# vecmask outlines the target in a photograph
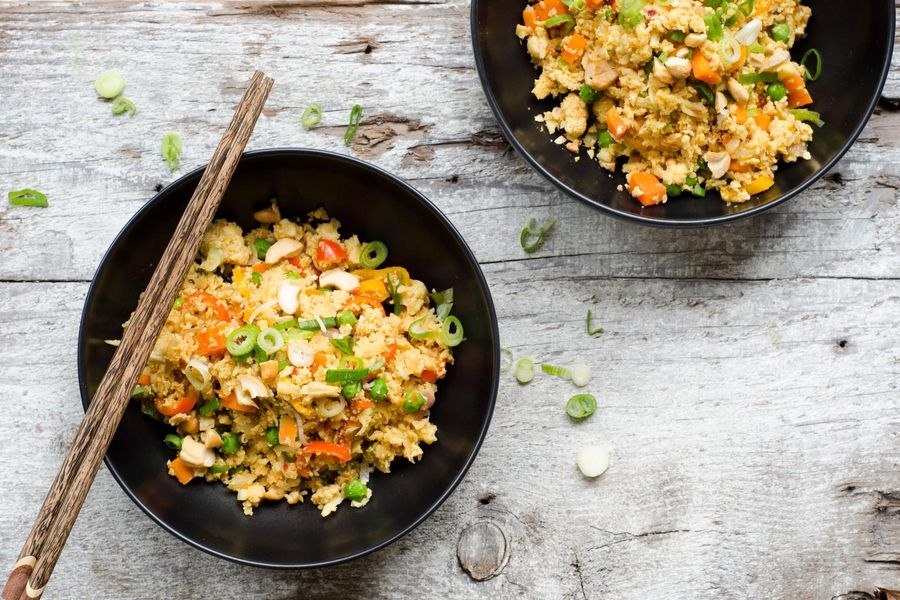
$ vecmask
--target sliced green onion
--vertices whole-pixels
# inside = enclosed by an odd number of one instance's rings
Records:
[[[779,82],[768,84],[767,88],[767,92],[770,98],[775,101],[778,101],[786,97],[787,93],[786,88],[783,83]]]
[[[330,343],[344,354],[349,355],[353,354],[354,340],[351,336],[340,337],[330,338]]]
[[[760,82],[769,83],[773,83],[778,81],[778,76],[777,72],[767,71],[766,72],[754,73],[743,73],[739,75],[738,79],[741,84],[755,84]]]
[[[673,42],[680,43],[684,42],[686,36],[685,32],[679,30],[675,30],[670,33],[670,38]]]
[[[350,382],[345,382],[342,386],[342,394],[345,398],[349,400],[353,398],[358,395],[363,385],[358,381],[352,381]]]
[[[134,102],[124,97],[120,97],[116,98],[111,108],[112,114],[118,116],[127,113],[132,117],[136,114],[137,110]]]
[[[535,363],[529,358],[525,357],[520,359],[516,364],[515,373],[515,377],[518,382],[522,384],[526,384],[533,380],[535,373]]]
[[[360,381],[368,377],[371,373],[369,369],[364,368],[362,369],[332,369],[326,370],[325,381],[329,383],[344,383],[350,381]]]
[[[436,316],[439,321],[443,321],[449,315],[453,305],[453,288],[449,288],[439,292],[433,290],[430,296],[433,301],[436,305]]]
[[[223,463],[218,463],[209,468],[209,471],[215,474],[220,474],[225,473],[229,470],[228,466]]]
[[[443,321],[439,337],[445,346],[454,347],[460,344],[463,340],[464,333],[462,324],[458,318],[454,316],[449,316]]]
[[[284,345],[284,339],[280,331],[272,327],[261,330],[257,336],[256,343],[258,347],[268,354],[272,354],[281,349]]]
[[[818,80],[822,71],[822,58],[821,54],[817,49],[811,48],[805,52],[800,62],[800,64],[804,70],[805,79],[812,81]],[[816,61],[816,68],[813,74],[805,64],[810,56],[814,57]]]
[[[683,188],[676,184],[664,184],[668,197],[672,198],[680,196],[683,192]],[[602,333],[602,327],[601,330]]]
[[[545,236],[550,232],[555,224],[555,219],[550,219],[539,225],[536,219],[531,218],[528,223],[522,230],[520,234],[520,244],[523,250],[527,253],[532,253],[540,249],[545,240]]]
[[[289,361],[285,359],[282,359],[278,361],[278,367],[279,373],[282,371],[290,365]]]
[[[338,314],[336,318],[338,326],[348,325],[353,326],[358,322],[357,318],[352,311],[348,310],[343,310]]]
[[[335,317],[323,317],[319,319],[300,321],[296,323],[296,327],[301,330],[308,331],[315,331],[321,329],[320,323],[326,327],[337,327],[337,321]]]
[[[596,411],[597,405],[596,398],[590,394],[576,394],[569,399],[566,404],[566,411],[569,416],[575,419],[583,419],[588,417]]]
[[[608,130],[603,130],[598,137],[598,142],[601,148],[606,148],[617,142]]]
[[[396,316],[400,314],[401,304],[401,299],[399,291],[399,288],[401,284],[399,277],[396,277],[391,274],[388,274],[387,281],[387,285],[393,308],[393,312]]]
[[[8,200],[11,205],[19,206],[42,207],[48,207],[49,205],[47,198],[44,194],[36,190],[28,188],[25,188],[20,190],[8,192]]]
[[[266,441],[269,447],[273,447],[279,444],[278,427],[271,427],[266,430],[265,437]]]
[[[771,31],[771,35],[774,40],[780,42],[788,42],[791,36],[791,29],[789,24],[785,23],[781,23],[772,26]]]
[[[220,408],[221,404],[219,398],[214,396],[212,399],[202,405],[198,410],[199,415],[202,416],[207,417],[211,415]]]
[[[621,0],[618,15],[618,21],[620,25],[626,29],[632,29],[642,22],[643,18],[642,12],[647,0]]]
[[[373,241],[364,245],[360,251],[359,265],[366,269],[375,269],[383,263],[386,259],[388,254],[388,250],[385,244],[379,241]]]
[[[238,473],[242,472],[247,468],[243,465],[237,465],[228,469],[228,474],[230,475],[234,475]]]
[[[748,17],[753,13],[755,5],[755,0],[742,0],[738,5],[738,9],[744,16]]]
[[[691,85],[693,86],[701,97],[704,102],[711,105],[715,103],[715,94],[712,89],[707,83],[699,81],[694,81]]]
[[[410,336],[412,338],[416,340],[422,340],[431,338],[435,336],[435,332],[428,329],[425,325],[425,316],[412,322],[408,328],[407,332]]]
[[[601,327],[595,328],[597,329],[592,329],[591,320],[592,322],[592,311],[588,309],[585,322],[587,332],[589,336],[593,336],[604,333],[604,329]]]
[[[571,15],[567,14],[559,14],[561,15],[556,15],[549,18],[544,22],[544,26],[548,29],[559,26],[565,24],[569,25],[573,27],[575,23],[574,19]]]
[[[748,54],[752,54],[754,53],[761,54],[765,52],[765,48],[762,44],[758,43],[752,43],[747,48]]]
[[[257,345],[254,349],[253,355],[257,363],[261,363],[268,360],[269,356],[267,352]]]
[[[722,22],[717,14],[713,13],[708,13],[703,16],[704,23],[706,24],[707,30],[707,38],[713,41],[719,41],[723,39],[724,34]]]
[[[425,402],[424,394],[413,389],[405,391],[403,407],[406,412],[415,412],[421,409]]]
[[[502,348],[500,352],[500,369],[501,373],[505,373],[509,371],[512,367],[514,356],[511,350],[506,348]]]
[[[360,369],[364,368],[364,363],[362,359],[356,356],[352,355],[342,355],[339,360],[339,367],[342,369]]]
[[[176,132],[169,132],[163,136],[161,144],[161,152],[164,159],[165,159],[170,170],[174,172],[179,167],[182,150],[182,138],[180,134]]]
[[[580,97],[586,104],[590,105],[594,103],[598,98],[601,94],[596,90],[589,85],[583,84],[579,92]]]
[[[141,413],[155,420],[159,421],[163,421],[163,417],[156,408],[154,402],[149,398],[143,398],[140,400],[141,408]]]
[[[388,392],[387,385],[383,377],[377,377],[372,383],[369,392],[373,400],[380,401],[386,397]]]
[[[351,110],[348,126],[344,136],[344,141],[345,145],[350,146],[353,142],[356,136],[361,121],[362,113],[362,108],[359,104],[355,104]]]
[[[362,501],[368,496],[368,487],[358,479],[352,479],[344,488],[344,494],[347,499],[353,501]]]
[[[232,356],[247,356],[254,348],[256,343],[257,337],[260,332],[259,328],[251,324],[249,324],[236,329],[229,334],[226,341],[226,348]]]
[[[152,389],[148,386],[140,385],[136,385],[133,390],[131,396],[132,399],[144,399],[152,397]]]
[[[108,70],[99,74],[94,82],[95,88],[99,96],[108,99],[112,99],[120,95],[125,90],[125,82],[124,78],[120,72],[116,70]]]
[[[547,364],[542,362],[541,367],[542,372],[565,379],[571,379],[571,373],[568,368]]]
[[[219,450],[224,454],[228,455],[236,453],[240,447],[240,443],[238,437],[231,433],[225,433],[221,435],[222,439],[222,445]]]
[[[822,127],[825,124],[821,117],[820,113],[810,110],[800,108],[802,109],[790,109],[789,112],[798,120],[806,122],[806,121],[810,122],[818,127]]]
[[[368,367],[370,374],[376,372],[380,370],[385,366],[385,359],[380,357],[377,361]]]
[[[567,6],[569,10],[577,12],[583,10],[585,4],[585,0],[562,0],[563,4]]]
[[[286,272],[285,273],[285,278],[293,280],[297,280],[301,278],[300,274],[296,272],[292,271],[288,271]],[[324,289],[327,291],[332,291],[328,288]]]
[[[284,321],[277,322],[274,326],[276,330],[283,331],[297,327],[298,323],[296,318],[291,318]]]
[[[251,279],[255,285],[259,286],[262,282],[262,278],[261,274],[255,271],[253,271],[251,275]]]
[[[166,446],[173,450],[178,451],[182,448],[182,440],[183,438],[175,434],[168,434],[164,437],[163,441]]]
[[[254,242],[254,248],[256,251],[257,256],[259,260],[265,260],[266,253],[272,244],[264,239],[256,239]]]
[[[173,310],[178,310],[183,306],[185,299],[183,296],[177,296],[173,304]]]
[[[321,107],[317,103],[313,103],[305,109],[301,117],[301,123],[304,128],[308,130],[314,127],[320,123],[322,115]]]

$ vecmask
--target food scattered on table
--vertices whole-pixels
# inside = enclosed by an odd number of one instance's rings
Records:
[[[540,73],[531,92],[538,99],[552,98],[559,101],[556,107],[536,116],[556,142],[580,157],[581,151],[611,172],[621,162],[631,195],[647,207],[681,195],[704,196],[708,190],[716,190],[726,202],[743,202],[773,186],[778,161],[792,162],[811,158],[806,146],[814,133],[808,122],[822,126],[820,115],[806,107],[814,101],[805,83],[821,75],[821,54],[810,49],[798,64],[789,54],[796,40],[804,36],[811,9],[795,0],[614,0],[542,0],[526,7],[516,32]]]
[[[163,136],[161,144],[161,153],[171,171],[173,172],[179,168],[182,151],[182,138],[180,134],[176,132],[169,132]]]
[[[593,478],[598,477],[604,473],[610,466],[611,449],[605,446],[598,445],[583,448],[577,453],[576,460],[579,470],[587,477]]]
[[[520,232],[520,244],[523,250],[527,253],[531,253],[535,252],[541,248],[547,236],[555,225],[555,219],[549,219],[540,224],[536,219],[531,218],[527,224]]]
[[[184,485],[196,478],[221,482],[234,492],[248,515],[264,500],[284,500],[293,505],[308,497],[326,517],[346,500],[354,507],[362,507],[370,500],[369,475],[373,468],[388,474],[393,460],[400,457],[415,463],[423,454],[422,446],[436,442],[437,427],[430,420],[430,409],[436,400],[437,384],[453,361],[451,349],[463,340],[463,327],[452,312],[452,290],[432,293],[401,266],[382,267],[389,251],[381,241],[364,244],[355,236],[341,237],[338,222],[319,209],[304,224],[282,218],[275,203],[255,214],[260,226],[246,232],[234,223],[218,219],[210,226],[135,391],[145,411],[177,429],[162,441],[179,454],[168,463],[168,472]]]
[[[16,206],[24,206],[45,208],[50,206],[46,195],[36,190],[28,188],[8,192],[8,200],[11,205]]]

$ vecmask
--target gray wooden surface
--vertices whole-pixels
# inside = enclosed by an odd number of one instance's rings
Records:
[[[366,108],[360,143],[351,152],[407,178],[441,207],[464,234],[484,267],[496,302],[504,346],[542,361],[591,363],[600,409],[588,422],[573,425],[561,409],[571,385],[545,376],[525,388],[505,377],[489,437],[464,483],[426,523],[391,548],[341,567],[294,573],[257,570],[219,561],[182,544],[148,521],[102,468],[48,590],[47,598],[585,598],[645,599],[756,598],[863,599],[877,586],[900,588],[900,331],[900,205],[900,115],[885,101],[854,148],[828,176],[801,197],[758,218],[714,229],[682,231],[648,229],[612,220],[565,197],[529,169],[504,143],[481,93],[470,50],[467,2],[454,0],[309,0],[286,3],[37,2],[0,4],[0,191],[36,186],[51,197],[49,209],[0,208],[0,565],[11,565],[80,417],[74,349],[83,297],[101,255],[124,222],[164,183],[207,160],[252,70],[260,67],[277,81],[250,147],[307,146],[345,152],[341,128],[354,102]],[[88,81],[111,66],[123,70],[139,116],[113,118]],[[577,447],[602,442],[613,447],[613,465],[599,481],[584,480],[573,465]],[[528,216],[558,218],[556,233],[537,255],[523,255],[516,237]],[[159,155],[159,138],[172,129],[184,135],[183,168],[172,176]],[[299,125],[300,112],[313,100],[325,109],[324,126],[308,133]],[[607,332],[593,340],[584,335],[582,318],[590,307]],[[894,69],[884,96],[900,99],[900,69]]]

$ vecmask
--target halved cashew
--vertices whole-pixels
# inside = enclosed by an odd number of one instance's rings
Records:
[[[278,375],[279,371],[279,364],[277,360],[268,360],[260,364],[260,376],[264,382],[274,382]]]
[[[265,261],[268,264],[274,264],[285,258],[289,258],[299,255],[303,248],[303,244],[296,240],[289,238],[282,238],[270,246],[266,252]]]
[[[278,222],[281,218],[280,211],[275,201],[272,200],[270,207],[254,212],[254,219],[263,224],[273,224]]]
[[[191,437],[187,436],[183,438],[181,449],[179,455],[184,462],[190,466],[200,468],[207,468],[212,466],[215,462],[216,458],[213,451]]]
[[[721,113],[727,106],[727,99],[722,92],[716,92],[715,97],[715,109],[717,113]]]
[[[730,77],[727,83],[727,87],[729,92],[738,104],[743,105],[747,103],[749,99],[749,94],[746,88],[735,79],[736,78]]]
[[[685,79],[690,75],[692,70],[691,63],[688,59],[675,56],[668,58],[665,63],[666,68],[673,77],[677,79]]]
[[[312,365],[314,358],[314,351],[308,341],[301,339],[290,339],[287,344],[288,359],[293,366],[300,367],[306,367]]]
[[[300,391],[302,395],[309,396],[313,398],[320,398],[335,397],[340,395],[341,391],[340,387],[326,384],[321,382],[310,382],[302,387]]]
[[[205,447],[211,449],[217,448],[223,446],[223,441],[220,435],[213,428],[205,432]]]
[[[665,65],[659,61],[654,59],[653,61],[652,74],[658,80],[663,83],[670,84],[674,83],[674,78]]]
[[[357,277],[345,271],[338,269],[333,269],[323,272],[319,277],[319,283],[320,287],[330,287],[339,289],[347,292],[351,292],[359,288],[360,282]]]
[[[685,36],[684,42],[687,47],[692,48],[696,48],[700,46],[706,39],[706,35],[699,33],[690,33]]]
[[[713,178],[720,178],[724,176],[730,166],[731,159],[728,153],[724,152],[707,152],[704,156]]]
[[[278,294],[278,302],[281,310],[287,314],[292,315],[296,312],[299,306],[299,301],[300,283],[296,280],[286,280],[279,283]]]
[[[285,495],[285,491],[271,489],[266,491],[263,495],[263,498],[269,500],[278,500],[282,499]]]
[[[271,396],[271,391],[260,379],[252,375],[245,374],[238,377],[239,388],[243,390],[250,398],[265,398]]]

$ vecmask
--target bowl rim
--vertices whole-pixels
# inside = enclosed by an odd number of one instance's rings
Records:
[[[442,211],[423,194],[404,180],[373,164],[353,157],[328,151],[306,148],[276,147],[245,151],[240,160],[267,158],[289,155],[303,158],[312,157],[333,160],[359,168],[371,175],[384,177],[416,198],[445,225],[461,246],[467,260],[473,268],[480,288],[485,296],[494,348],[491,380],[486,417],[475,441],[473,449],[462,468],[436,500],[410,523],[392,536],[366,549],[333,559],[299,563],[284,563],[250,560],[216,550],[172,527],[149,509],[125,483],[120,473],[112,463],[108,455],[104,455],[104,463],[116,482],[130,499],[155,523],[178,539],[208,554],[234,563],[257,567],[281,570],[311,569],[344,563],[367,555],[384,548],[403,537],[421,524],[445,502],[462,481],[476,458],[484,441],[495,409],[500,377],[500,340],[498,322],[492,296],[482,269],[470,247],[458,230]],[[85,376],[85,326],[89,308],[97,291],[97,277],[123,236],[136,226],[150,207],[201,176],[207,164],[192,170],[165,186],[140,207],[115,236],[99,262],[89,285],[82,310],[77,341],[77,367],[79,386],[83,410],[87,409],[89,398]]]
[[[887,38],[887,51],[884,56],[877,86],[858,125],[832,158],[825,163],[808,179],[793,189],[759,206],[734,214],[708,218],[676,219],[651,217],[620,210],[594,200],[563,183],[540,164],[519,141],[503,116],[494,93],[488,82],[479,42],[480,37],[477,20],[478,10],[482,0],[471,0],[470,15],[470,31],[476,68],[484,95],[497,122],[506,140],[528,164],[545,178],[569,196],[616,218],[651,226],[679,228],[685,228],[724,224],[757,215],[793,198],[808,189],[831,169],[847,152],[862,133],[877,105],[889,74],[893,54],[896,23],[896,14],[892,0],[883,0],[890,8],[890,25]]]

